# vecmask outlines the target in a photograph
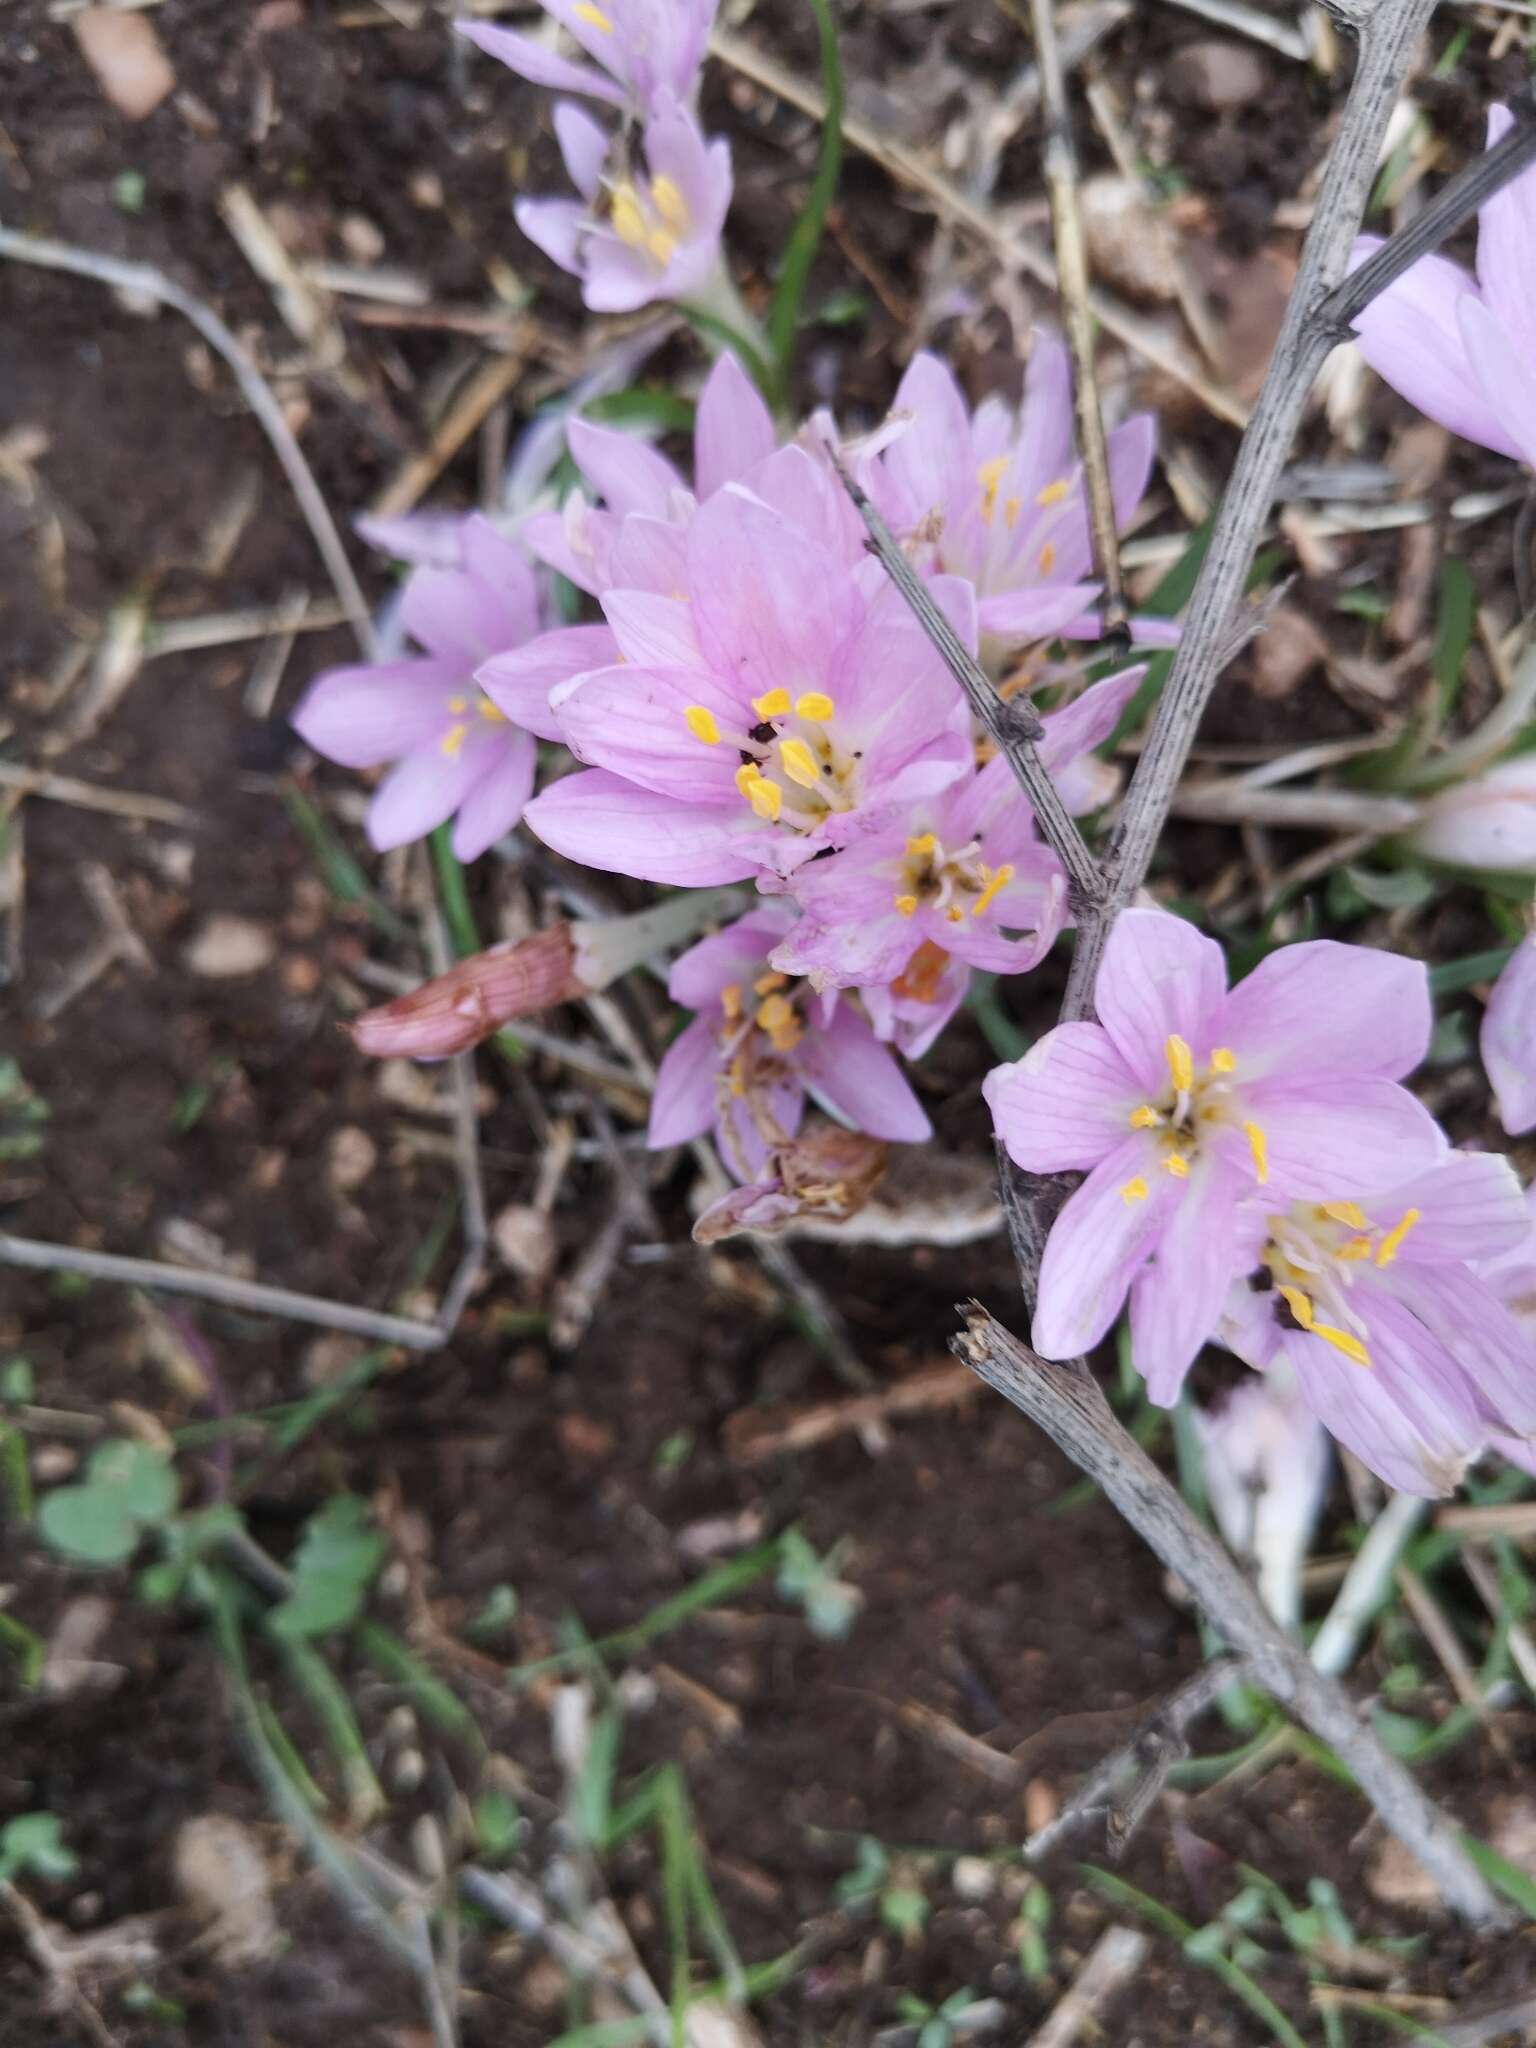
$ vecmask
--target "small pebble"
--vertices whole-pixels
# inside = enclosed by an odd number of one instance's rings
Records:
[[[269,966],[277,951],[273,934],[268,927],[253,920],[230,913],[216,913],[206,919],[183,949],[182,961],[190,972],[204,979],[233,979],[255,974]]]

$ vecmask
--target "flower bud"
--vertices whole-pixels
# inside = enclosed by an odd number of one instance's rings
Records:
[[[348,1029],[362,1052],[379,1057],[405,1056],[421,1060],[441,1060],[476,1046],[511,1019],[547,1009],[591,992],[578,976],[570,926],[563,921],[520,942],[498,946],[472,956],[414,990],[355,1018]]]
[[[1472,778],[1447,787],[1428,801],[1423,819],[1410,836],[1412,845],[1428,858],[1451,866],[1536,875],[1536,752],[1511,758]]]

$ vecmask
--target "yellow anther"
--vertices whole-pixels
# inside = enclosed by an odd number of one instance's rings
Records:
[[[743,1012],[740,984],[730,983],[720,990],[720,1002],[725,1020],[730,1023],[739,1022]]]
[[[746,1094],[745,1067],[743,1056],[739,1052],[731,1062],[728,1070],[730,1091],[733,1097],[740,1098]]]
[[[1001,480],[1009,465],[1007,456],[998,456],[991,459],[981,465],[977,472],[977,481],[982,487],[982,517],[985,522],[990,523],[994,513],[997,494]]]
[[[752,787],[761,777],[760,767],[754,762],[742,763],[735,773],[735,784],[742,797],[750,797]]]
[[[930,854],[936,850],[938,843],[935,833],[929,832],[907,839],[905,851],[908,858],[920,858]]]
[[[1356,1231],[1368,1229],[1367,1219],[1357,1203],[1350,1201],[1335,1201],[1319,1205],[1321,1215]]]
[[[1048,542],[1042,547],[1038,560],[1038,565],[1041,573],[1048,576],[1052,571],[1055,564],[1057,551],[1054,543]]]
[[[479,716],[487,722],[493,724],[508,722],[504,713],[490,698],[482,693],[478,700],[477,709]]]
[[[1170,1154],[1162,1161],[1163,1169],[1178,1180],[1186,1180],[1189,1176],[1189,1162],[1182,1154],[1175,1152]]]
[[[662,228],[655,228],[648,231],[645,238],[645,245],[647,252],[658,265],[664,267],[671,259],[677,246],[675,237]]]
[[[451,759],[456,758],[462,749],[469,730],[468,723],[458,722],[449,727],[441,739],[440,748],[443,755]]]
[[[1288,1307],[1296,1323],[1304,1330],[1312,1330],[1314,1322],[1314,1313],[1312,1301],[1301,1289],[1292,1286],[1282,1285],[1276,1290]]]
[[[454,717],[462,717],[469,709],[468,699],[462,695],[457,695],[447,700],[447,709]]]
[[[1129,1122],[1133,1129],[1148,1129],[1158,1126],[1163,1121],[1160,1114],[1152,1105],[1142,1104],[1130,1114]]]
[[[1249,1147],[1257,1181],[1260,1186],[1267,1184],[1268,1176],[1267,1143],[1264,1131],[1256,1122],[1244,1122],[1243,1128]]]
[[[1070,491],[1070,480],[1063,477],[1056,479],[1041,489],[1037,494],[1035,502],[1038,507],[1044,508],[1060,502]]]
[[[662,221],[675,236],[686,232],[690,224],[689,210],[680,190],[673,180],[663,175],[653,179],[651,185],[652,201]]]
[[[1165,1041],[1165,1055],[1174,1089],[1181,1093],[1187,1092],[1193,1087],[1194,1071],[1191,1050],[1184,1038],[1177,1034],[1170,1034]]]
[[[787,977],[784,973],[770,969],[758,978],[753,985],[754,993],[761,997],[767,996],[776,990],[783,988],[787,983]]]
[[[792,781],[805,788],[816,788],[819,778],[819,767],[815,757],[804,740],[798,738],[780,739],[779,748],[783,769]]]
[[[780,786],[758,775],[748,786],[745,793],[754,812],[758,817],[768,822],[776,822],[781,815],[783,796]]]
[[[998,869],[986,875],[985,885],[971,907],[972,918],[980,917],[1000,892],[1012,881],[1015,871],[1014,864],[1004,862]]]
[[[1005,523],[1010,529],[1016,526],[1021,510],[1021,499],[1015,495],[1010,495],[1006,500],[1004,506]]]
[[[834,700],[822,691],[808,691],[799,695],[794,704],[795,715],[810,722],[824,722],[832,718],[835,712]]]
[[[761,1004],[756,1013],[754,1021],[758,1028],[771,1035],[785,1029],[794,1019],[793,1007],[789,1000],[781,994],[774,993],[768,996]]]
[[[627,246],[640,247],[644,245],[649,229],[634,186],[626,180],[614,186],[610,196],[609,215],[614,231]]]
[[[952,905],[946,909],[945,915],[948,922],[952,924],[960,924],[964,922],[964,911],[958,906]]]
[[[697,740],[712,746],[720,742],[720,734],[716,718],[705,706],[691,705],[684,710],[684,718],[690,732]]]
[[[1119,1187],[1120,1198],[1128,1205],[1147,1199],[1149,1194],[1148,1184],[1142,1176],[1136,1176]]]
[[[1394,1261],[1404,1240],[1420,1218],[1420,1211],[1410,1207],[1382,1239],[1376,1253],[1376,1263],[1378,1267],[1385,1267]]]
[[[894,906],[901,916],[908,918],[914,915],[918,905],[918,898],[912,894],[898,894],[893,898]]]
[[[1311,1334],[1327,1343],[1356,1365],[1369,1368],[1371,1362],[1367,1347],[1353,1334],[1329,1325],[1313,1323],[1310,1330]]]
[[[1230,1048],[1218,1047],[1212,1051],[1210,1058],[1210,1067],[1213,1072],[1221,1074],[1231,1073],[1236,1067],[1236,1056]]]
[[[588,0],[578,0],[573,10],[575,16],[605,34],[613,34],[613,24],[610,18]]]
[[[1355,1262],[1371,1258],[1372,1253],[1372,1243],[1369,1237],[1363,1234],[1351,1237],[1336,1248],[1335,1256],[1344,1262]]]
[[[761,721],[789,714],[791,707],[790,693],[785,688],[775,688],[752,700],[752,708]]]

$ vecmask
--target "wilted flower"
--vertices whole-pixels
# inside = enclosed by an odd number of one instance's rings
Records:
[[[1328,1435],[1302,1399],[1291,1367],[1278,1360],[1261,1376],[1243,1382],[1212,1408],[1193,1407],[1191,1412],[1201,1446],[1205,1481],[1216,1523],[1234,1554],[1254,1567],[1258,1588],[1271,1613],[1285,1628],[1294,1629],[1300,1620],[1301,1570],[1321,1513],[1331,1464]]]
[[[569,62],[529,37],[489,23],[463,19],[455,24],[460,33],[524,78],[555,90],[576,92],[643,115],[664,95],[683,105],[690,101],[719,0],[584,0],[542,0],[547,12],[562,25],[601,70]]]
[[[1536,1128],[1536,938],[1535,934],[1521,943],[1502,971],[1490,995],[1482,1023],[1480,1049],[1504,1129],[1515,1136]]]
[[[521,707],[517,724],[474,683],[475,672],[490,654],[530,639],[540,626],[538,587],[528,558],[480,517],[463,522],[456,568],[417,568],[405,586],[399,611],[404,628],[428,651],[424,656],[337,668],[320,675],[301,701],[291,721],[308,744],[329,759],[356,769],[396,762],[368,806],[369,839],[382,850],[418,839],[456,814],[453,849],[462,861],[475,858],[517,823],[533,786],[536,763],[534,735],[556,737],[558,729],[537,700]]]
[[[1281,1211],[1254,1202],[1243,1217],[1239,1249],[1248,1274],[1230,1289],[1220,1326],[1221,1340],[1253,1366],[1265,1369],[1282,1356],[1294,1368],[1303,1399],[1334,1436],[1396,1490],[1428,1496],[1450,1491],[1493,1427],[1526,1437],[1536,1430],[1536,1350],[1478,1267],[1523,1244],[1531,1228],[1518,1180],[1507,1162],[1492,1155],[1452,1152],[1427,1171],[1383,1193],[1322,1201],[1294,1201]]]
[[[786,1143],[772,1147],[756,1181],[726,1192],[702,1211],[692,1228],[695,1241],[708,1245],[750,1229],[775,1235],[797,1222],[843,1224],[863,1208],[882,1178],[889,1154],[886,1142],[823,1120]]]
[[[916,1143],[931,1134],[929,1123],[893,1057],[852,1007],[834,994],[820,996],[768,966],[768,956],[794,913],[788,905],[771,901],[690,949],[672,967],[668,990],[675,1002],[698,1013],[669,1048],[658,1070],[648,1140],[654,1148],[688,1141],[714,1126],[722,1159],[738,1179],[755,1181],[775,1147],[786,1144],[797,1133],[808,1092],[853,1128],[876,1138]]]
[[[972,760],[968,712],[960,692],[894,586],[872,562],[844,569],[805,527],[735,484],[700,507],[684,538],[682,596],[621,589],[607,591],[602,604],[621,651],[621,664],[578,677],[554,696],[554,709],[571,750],[594,770],[547,788],[529,809],[529,823],[556,851],[591,865],[661,882],[694,884],[792,872],[826,848],[839,846],[964,773]],[[973,631],[970,588],[948,580],[937,586],[964,637]],[[816,492],[831,488],[809,455],[786,449]]]
[[[1389,954],[1320,940],[1274,951],[1229,994],[1221,948],[1185,922],[1158,910],[1123,911],[1110,935],[1095,992],[1099,1023],[1066,1022],[1045,1035],[1017,1062],[994,1070],[983,1087],[1000,1136],[1019,1167],[1037,1173],[1090,1169],[1052,1226],[1043,1259],[1032,1341],[1046,1358],[1068,1358],[1100,1341],[1130,1291],[1133,1358],[1155,1403],[1171,1405],[1191,1361],[1212,1332],[1240,1258],[1238,1204],[1262,1187],[1268,1201],[1338,1199],[1431,1165],[1446,1144],[1432,1118],[1397,1081],[1423,1058],[1432,1026],[1426,972],[1420,964]]]
[[[1515,756],[1468,779],[1451,784],[1428,800],[1423,818],[1409,836],[1411,845],[1430,859],[1453,866],[1536,876],[1536,752]]]
[[[1536,245],[1536,172],[1527,171],[1490,198],[1480,210],[1476,278],[1443,256],[1427,254],[1371,302],[1354,322],[1361,353],[1380,376],[1414,406],[1449,430],[1504,455],[1536,464],[1536,285],[1532,273],[1532,252]],[[1509,108],[1496,104],[1489,109],[1487,140],[1491,148],[1514,124]],[[1356,241],[1355,266],[1382,245],[1379,236]]]
[[[706,142],[692,117],[664,97],[648,117],[637,154],[626,136],[613,139],[580,108],[565,102],[554,109],[555,136],[580,200],[521,198],[513,209],[519,226],[557,265],[581,278],[584,302],[595,312],[629,312],[658,300],[681,300],[700,294],[719,264],[721,234],[732,191],[729,145],[721,138]]]
[[[1037,331],[1028,360],[1022,411],[1017,415],[998,398],[987,398],[972,416],[952,371],[926,351],[913,359],[898,388],[893,409],[911,413],[911,424],[867,471],[869,492],[896,535],[906,541],[920,567],[967,576],[975,585],[982,634],[1010,641],[1098,637],[1102,624],[1091,612],[1101,587],[1092,577],[1092,548],[1080,468],[1074,450],[1071,370],[1065,347],[1053,335]],[[1123,526],[1140,502],[1150,475],[1155,446],[1155,421],[1143,413],[1109,435],[1110,476],[1117,521]]]

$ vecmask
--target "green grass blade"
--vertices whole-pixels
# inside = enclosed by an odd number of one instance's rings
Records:
[[[340,900],[360,906],[379,930],[398,940],[411,941],[415,936],[403,920],[377,895],[360,864],[335,836],[322,813],[294,782],[283,783],[281,799],[331,894]]]
[[[828,0],[809,0],[817,22],[824,94],[826,102],[816,168],[810,192],[786,246],[767,322],[768,341],[781,390],[784,385],[793,354],[805,287],[824,232],[826,216],[837,187],[842,158],[843,78],[836,31]]]
[[[439,903],[456,954],[461,960],[481,951],[481,942],[467,891],[464,867],[452,850],[452,827],[444,825],[434,829],[429,838]]]

